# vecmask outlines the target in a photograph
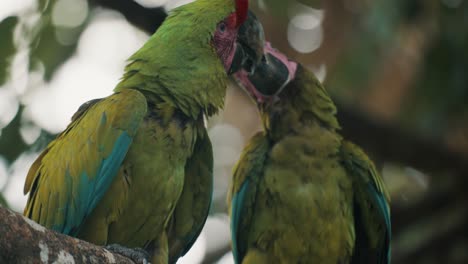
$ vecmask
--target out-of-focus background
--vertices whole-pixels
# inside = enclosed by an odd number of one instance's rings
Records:
[[[250,0],[252,8],[264,24],[267,38],[279,49],[315,72],[337,103],[344,136],[355,141],[368,152],[381,168],[392,197],[393,247],[392,263],[468,263],[468,237],[464,232],[468,217],[468,193],[464,189],[467,185],[468,167],[468,2],[463,0],[397,0],[391,1],[345,0],[324,1],[314,0]],[[74,111],[87,100],[109,95],[122,74],[126,59],[143,44],[164,18],[165,11],[190,1],[136,0],[1,0],[0,9],[0,203],[22,212],[26,199],[22,191],[25,177],[31,164],[48,142],[67,125]],[[254,106],[239,88],[232,85],[228,88],[225,111],[208,121],[215,157],[215,191],[211,215],[202,234],[192,250],[180,263],[233,263],[229,247],[229,225],[226,213],[225,196],[232,168],[247,140],[261,128]]]

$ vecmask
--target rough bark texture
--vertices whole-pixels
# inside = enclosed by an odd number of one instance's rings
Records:
[[[0,263],[6,263],[10,264],[19,263],[89,263],[111,263],[134,264],[134,262],[118,254],[114,254],[103,248],[84,241],[51,231],[31,220],[0,206]]]

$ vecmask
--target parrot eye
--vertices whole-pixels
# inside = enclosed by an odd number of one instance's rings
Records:
[[[226,30],[226,24],[223,22],[221,22],[218,26],[218,30],[222,33],[224,33]]]

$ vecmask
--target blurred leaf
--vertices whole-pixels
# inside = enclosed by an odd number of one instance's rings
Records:
[[[2,134],[0,138],[0,155],[3,155],[9,163],[13,162],[18,156],[28,148],[27,144],[23,140],[20,134],[20,128],[21,124],[20,120],[22,111],[23,111],[23,107],[21,106],[18,112],[13,120],[2,130]]]
[[[461,30],[461,26],[468,22],[468,1],[463,1],[458,8],[449,8],[440,2],[440,19],[438,33],[422,64],[422,68],[415,84],[414,92],[405,109],[405,113],[403,117],[405,122],[415,122],[415,125],[421,128],[438,134],[444,130],[449,122],[468,114],[468,77],[467,73],[468,65],[468,30]]]
[[[2,206],[8,208],[10,207],[8,206],[7,202],[3,196],[3,195],[4,194],[0,193],[0,206]]]
[[[369,78],[372,74],[373,70],[379,61],[381,53],[378,43],[370,36],[362,32],[362,38],[354,39],[352,43],[349,44],[333,70],[326,79],[326,86],[329,87],[331,92],[343,100],[356,101],[357,103],[360,99],[360,96],[367,91]]]
[[[58,1],[54,0],[49,1],[41,0],[41,13],[42,11],[41,20],[42,28],[38,35],[31,42],[31,62],[30,64],[32,68],[39,62],[43,63],[45,67],[44,80],[50,80],[58,67],[70,58],[74,53],[76,49],[78,40],[88,21],[89,16],[82,25],[73,28],[57,27],[52,23],[51,18],[53,6]],[[57,40],[56,33],[57,30],[66,35],[72,38],[69,45],[64,45]]]
[[[401,14],[407,6],[403,4],[407,0],[399,0],[390,2],[382,1],[370,2],[369,5],[363,5],[363,9],[358,17],[358,22],[353,27],[353,36],[349,44],[344,46],[345,48],[334,68],[327,77],[327,85],[336,96],[349,103],[358,103],[362,98],[363,93],[368,93],[369,81],[382,62],[382,58],[397,44],[396,40],[402,23],[403,23]]]
[[[402,15],[407,7],[406,0],[401,0],[397,1],[377,1],[373,4],[365,17],[365,27],[370,35],[369,37],[380,43],[381,45],[385,45],[387,48],[391,46],[394,39],[398,32],[399,26],[406,21],[402,21]]]
[[[77,45],[76,42],[70,45],[63,45],[58,42],[55,36],[55,32],[56,28],[49,24],[41,31],[40,35],[37,40],[36,45],[32,48],[31,55],[31,66],[37,65],[34,63],[40,62],[44,64],[45,68],[44,79],[49,81],[59,66],[69,59],[74,53]]]
[[[18,22],[18,18],[10,16],[0,22],[0,37],[1,41],[0,50],[0,86],[7,81],[9,73],[10,59],[16,52],[16,48],[14,44],[13,36],[14,28]]]
[[[40,0],[38,1],[39,5],[39,10],[42,11],[48,10],[46,9],[49,8],[51,4],[51,2],[55,2],[55,0]]]

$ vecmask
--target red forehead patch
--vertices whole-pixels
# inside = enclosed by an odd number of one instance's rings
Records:
[[[236,15],[237,17],[236,22],[236,26],[239,26],[246,20],[248,12],[248,0],[235,0],[236,2]]]

